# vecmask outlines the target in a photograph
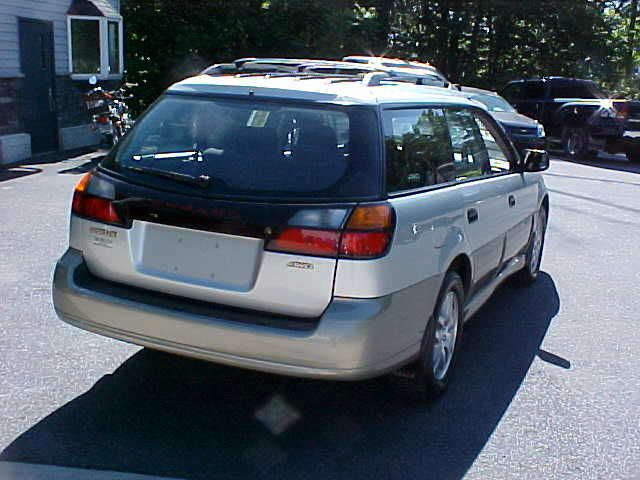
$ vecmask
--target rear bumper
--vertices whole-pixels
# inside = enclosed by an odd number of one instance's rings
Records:
[[[265,325],[257,312],[255,322],[229,320],[227,315],[211,315],[186,309],[171,308],[151,298],[147,301],[112,292],[107,288],[94,288],[78,281],[78,272],[86,270],[81,252],[70,248],[56,265],[53,286],[53,299],[56,312],[61,319],[80,328],[131,343],[223,364],[280,374],[305,377],[356,380],[382,375],[408,362],[418,354],[421,336],[427,321],[424,305],[419,300],[424,288],[439,288],[439,279],[435,278],[388,296],[372,299],[335,298],[320,319],[306,328],[287,328]],[[407,320],[408,328],[401,328],[403,320]],[[424,317],[424,322],[415,322],[418,317]],[[98,283],[111,284],[93,277]]]

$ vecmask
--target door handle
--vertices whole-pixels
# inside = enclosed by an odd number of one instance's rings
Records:
[[[514,196],[513,195],[509,195],[508,199],[508,203],[510,208],[515,207],[516,203],[516,200]]]
[[[52,87],[49,87],[48,89],[49,107],[51,112],[55,111],[55,102],[53,96],[53,91]]]
[[[479,217],[478,212],[475,208],[470,208],[472,209],[467,210],[467,218],[469,223],[473,223],[477,221]]]

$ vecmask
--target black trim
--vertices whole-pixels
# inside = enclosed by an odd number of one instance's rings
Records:
[[[163,293],[101,279],[91,274],[86,265],[83,263],[73,271],[73,280],[76,285],[84,289],[150,307],[191,314],[214,320],[221,320],[287,330],[310,331],[316,328],[320,317],[314,318],[307,318],[273,314],[212,303]]]
[[[475,177],[458,181],[453,181],[410,190],[388,193],[388,199],[398,198],[442,189],[479,181],[488,180],[514,174],[520,174],[520,172],[508,171],[479,177]]]

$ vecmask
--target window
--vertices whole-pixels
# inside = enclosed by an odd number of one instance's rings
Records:
[[[108,59],[109,73],[117,74],[120,73],[120,55],[119,22],[109,21],[108,24]]]
[[[527,81],[524,86],[524,98],[534,100],[541,99],[545,99],[545,83],[542,81]]]
[[[122,73],[123,58],[122,53],[122,21],[118,19],[108,19],[104,17],[95,17],[68,15],[69,70],[75,78],[85,78],[95,74],[101,77],[118,76]]]
[[[507,85],[501,93],[504,98],[511,102],[518,100],[522,98],[522,88],[523,86],[521,81],[516,83],[511,83]]]
[[[322,199],[363,200],[379,198],[380,184],[379,140],[376,127],[377,116],[374,110],[370,108],[303,105],[286,101],[263,102],[251,99],[235,99],[186,97],[181,95],[166,95],[150,109],[104,161],[103,165],[141,183],[181,193],[195,191],[202,196],[262,199],[267,198],[305,201]],[[135,170],[146,169],[192,177],[208,176],[210,180],[208,187],[196,187]],[[188,160],[197,157],[199,161]]]
[[[478,94],[474,94],[469,97],[485,105],[490,112],[516,112],[516,110],[504,99],[496,95]]]
[[[83,73],[100,74],[100,41],[99,22],[94,20],[71,19],[70,23],[71,31],[72,68],[72,72],[77,73]]]
[[[490,171],[492,173],[502,173],[510,171],[511,167],[508,152],[509,148],[497,132],[497,128],[486,118],[477,112],[474,114],[476,123],[479,129],[481,137],[487,152]]]
[[[450,181],[455,178],[455,172],[452,162],[452,151],[444,111],[439,108],[428,108],[424,109],[396,110],[385,112],[384,121],[387,170],[387,192],[395,192],[420,188]]]
[[[593,86],[586,82],[573,82],[569,83],[554,83],[551,88],[551,98],[576,98],[585,99],[602,98],[605,96],[595,88],[589,88]]]
[[[490,173],[489,162],[489,157],[478,126],[471,111],[467,109],[446,109],[446,117],[450,136],[453,155],[453,163],[455,170],[455,180],[463,180],[484,175]]]

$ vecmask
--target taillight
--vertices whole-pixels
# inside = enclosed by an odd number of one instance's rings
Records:
[[[340,237],[340,231],[324,230],[319,230],[304,228],[287,227],[280,232],[268,243],[267,248],[270,250],[291,253],[297,253],[306,255],[335,257],[337,255]]]
[[[108,116],[98,116],[96,119],[97,123],[102,124],[107,124],[109,123],[109,119]]]
[[[394,228],[394,213],[392,207],[388,204],[358,206],[354,209],[343,229],[317,229],[306,227],[286,227],[275,234],[266,244],[266,250],[288,253],[335,258],[366,259],[380,257],[386,253],[391,242]]]
[[[339,256],[345,258],[361,259],[378,257],[385,254],[392,240],[395,219],[392,207],[388,204],[379,204],[381,205],[359,206],[353,211],[344,229],[340,243]]]
[[[88,193],[88,189],[92,176],[91,172],[87,172],[81,179],[75,187],[72,205],[72,210],[73,214],[92,220],[115,225],[124,226],[122,219],[111,200],[107,199]]]

